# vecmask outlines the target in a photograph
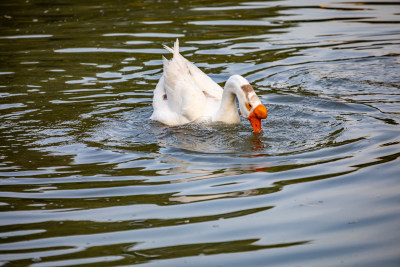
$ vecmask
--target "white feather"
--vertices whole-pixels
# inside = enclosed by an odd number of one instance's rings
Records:
[[[164,44],[164,48],[173,54],[173,58],[169,61],[163,56],[163,74],[158,83],[154,91],[153,104],[153,113],[150,118],[151,119],[170,126],[180,125],[192,122],[211,121],[219,121],[227,123],[237,123],[240,121],[237,109],[236,98],[237,97],[241,111],[245,117],[249,115],[250,111],[243,107],[246,101],[245,93],[241,90],[241,86],[249,84],[247,80],[238,75],[231,76],[226,83],[224,90],[208,76],[197,67],[182,56],[179,52],[179,42],[177,39],[172,49]],[[258,98],[251,97],[254,107],[261,103]]]

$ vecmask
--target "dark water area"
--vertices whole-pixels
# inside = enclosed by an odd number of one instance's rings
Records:
[[[239,1],[101,1],[4,1],[0,2],[0,266],[123,266],[132,265],[155,266],[400,266],[400,5],[398,1]],[[171,58],[162,44],[171,46],[178,37],[182,54],[222,86],[231,74],[240,74],[247,78],[269,111],[261,134],[254,134],[248,121],[244,118],[239,125],[192,124],[176,127],[167,127],[150,121],[153,91],[162,73],[162,55]]]

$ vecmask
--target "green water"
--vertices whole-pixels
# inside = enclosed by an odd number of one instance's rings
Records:
[[[248,2],[182,1],[35,1],[5,1],[0,6],[0,266],[121,266],[141,264],[148,266],[399,266],[400,262],[400,114],[400,5],[397,1],[345,2],[293,0]],[[177,37],[180,41],[182,54],[222,86],[230,75],[239,74],[247,78],[268,110],[262,134],[253,134],[251,125],[244,119],[237,125],[187,125],[171,128],[149,121],[152,110],[152,93],[162,73],[162,55],[170,57],[163,44],[171,46]]]

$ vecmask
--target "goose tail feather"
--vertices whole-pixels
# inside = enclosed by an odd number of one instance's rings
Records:
[[[174,45],[173,49],[167,46],[168,45],[163,45],[164,48],[170,52],[175,55],[175,54],[179,54],[179,41],[177,38],[176,41],[174,44]]]

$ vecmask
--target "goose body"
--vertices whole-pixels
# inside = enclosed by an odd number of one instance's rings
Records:
[[[163,56],[163,74],[158,83],[154,91],[153,102],[153,112],[150,119],[157,121],[169,126],[174,126],[181,125],[193,122],[220,122],[232,124],[240,122],[236,101],[237,97],[242,116],[249,119],[255,132],[261,131],[261,119],[267,118],[267,109],[261,103],[248,81],[240,75],[233,75],[227,81],[223,89],[208,76],[193,64],[183,57],[179,52],[179,42],[177,39],[173,49],[163,46],[173,54],[173,58],[169,61]]]

